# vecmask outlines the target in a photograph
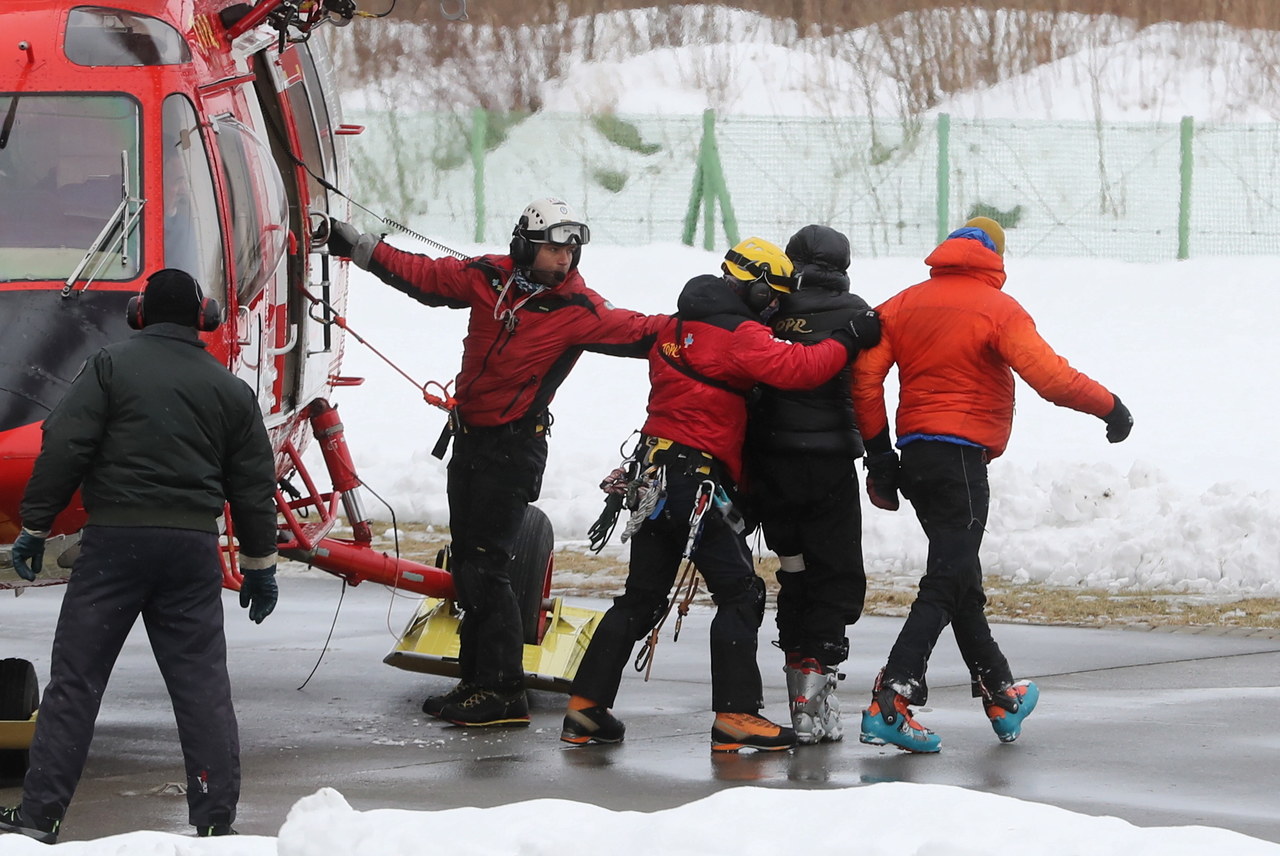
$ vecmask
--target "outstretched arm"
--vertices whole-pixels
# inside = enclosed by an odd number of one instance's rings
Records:
[[[1115,397],[1101,384],[1075,369],[1040,336],[1030,316],[1021,312],[1001,329],[996,345],[998,352],[1016,373],[1043,398],[1055,404],[1099,417],[1104,419],[1115,405]]]
[[[669,321],[669,315],[645,315],[631,310],[614,307],[592,290],[584,288],[583,293],[591,305],[597,323],[584,332],[584,339],[579,342],[584,350],[614,356],[644,358],[652,347],[658,334]]]
[[[734,331],[732,343],[727,357],[742,379],[765,384],[781,389],[810,389],[828,380],[841,370],[848,361],[852,348],[847,343],[831,338],[812,344],[803,344],[777,339],[766,326],[753,321],[740,324]]]
[[[331,218],[328,245],[331,254],[351,259],[358,267],[367,270],[392,287],[427,305],[462,308],[470,305],[477,281],[483,283],[483,278],[467,274],[466,262],[449,257],[438,259],[397,249],[387,244],[377,236],[361,232],[348,223]]]

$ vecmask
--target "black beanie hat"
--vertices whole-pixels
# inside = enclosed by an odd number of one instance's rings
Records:
[[[143,293],[142,308],[143,321],[147,324],[170,322],[197,328],[203,295],[196,281],[186,272],[176,269],[162,269],[150,275]]]

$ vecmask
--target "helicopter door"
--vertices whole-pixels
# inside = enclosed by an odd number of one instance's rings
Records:
[[[281,412],[281,401],[277,391],[276,346],[277,322],[275,307],[282,299],[286,285],[284,260],[287,237],[287,205],[283,181],[265,143],[247,126],[229,115],[214,117],[214,129],[228,193],[234,261],[233,276],[237,302],[236,328],[240,355],[232,369],[257,391],[260,406],[270,425],[270,416]]]
[[[322,309],[312,307],[303,290],[329,301],[334,295],[326,294],[328,257],[312,251],[309,235],[329,217],[331,199],[321,179],[334,180],[334,154],[319,81],[309,46],[295,43],[273,58],[264,51],[255,56],[255,90],[269,130],[271,151],[282,174],[289,208],[289,230],[294,237],[287,265],[289,285],[284,315],[289,341],[279,354],[280,389],[286,410],[295,408],[322,394],[329,375],[335,368],[337,349]],[[318,272],[323,283],[318,286],[309,281]]]
[[[336,103],[325,97],[335,82],[322,41],[316,40],[295,45],[293,49],[301,79],[295,73],[285,94],[296,122],[300,150],[306,167],[304,174],[309,203],[307,213],[309,230],[327,224],[327,217],[349,220],[349,210],[344,198],[323,186],[322,177],[331,185],[345,187],[347,178],[340,170],[342,163],[335,148],[334,132],[341,122]],[[331,308],[298,305],[298,319],[304,330],[305,351],[299,354],[303,362],[303,384],[308,396],[320,395],[331,377],[338,372],[341,349],[340,331],[333,323],[333,312],[345,313],[346,265],[332,264],[327,252],[318,252],[324,245],[311,246],[307,267],[307,289]],[[290,305],[291,319],[296,307]]]

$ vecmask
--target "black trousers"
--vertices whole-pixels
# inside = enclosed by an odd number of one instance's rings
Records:
[[[448,465],[448,493],[451,533],[451,571],[458,601],[464,612],[459,631],[459,657],[461,679],[490,689],[511,690],[523,684],[523,621],[509,575],[509,566],[527,506],[538,498],[547,456],[547,442],[543,420],[528,420],[492,428],[469,428],[455,434],[453,454]]]
[[[657,519],[647,520],[632,538],[629,572],[623,594],[618,596],[597,627],[572,684],[572,692],[609,707],[614,704],[622,676],[636,642],[643,638],[664,615],[688,538],[690,513],[703,475],[675,472],[668,466],[667,500]],[[757,636],[764,609],[764,582],[756,575],[743,533],[735,533],[713,508],[705,514],[702,535],[691,557],[710,590],[717,610],[710,629],[710,649],[713,709],[718,712],[758,712],[763,706],[763,690],[757,660]]]
[[[779,645],[785,653],[815,658],[824,665],[833,666],[843,662],[849,652],[845,628],[860,619],[865,599],[866,581],[861,542],[861,509],[854,457],[774,454],[753,462],[752,506],[762,525],[766,543],[778,556],[802,556],[804,570],[778,573],[777,622]]]
[[[1013,683],[1009,665],[993,637],[984,611],[986,599],[983,589],[979,553],[990,504],[985,449],[937,441],[915,441],[902,447],[899,489],[913,506],[929,542],[926,570],[915,600],[889,656],[883,679],[918,706],[927,700],[926,668],[933,648],[948,622],[975,686],[981,680],[992,692]]]
[[[50,680],[41,703],[24,786],[23,808],[33,816],[62,818],[83,772],[102,697],[117,657],[137,617],[141,616],[173,705],[186,771],[190,823],[201,826],[234,822],[240,787],[239,742],[226,661],[221,575],[216,534],[167,528],[87,526],[83,532],[82,547],[67,585],[53,642]]]

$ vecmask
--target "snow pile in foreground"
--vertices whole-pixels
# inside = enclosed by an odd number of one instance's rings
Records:
[[[256,836],[201,840],[154,832],[133,833],[86,842],[67,842],[58,849],[70,856],[186,856],[191,853],[230,856],[325,856],[344,853],[413,856],[438,848],[455,856],[534,856],[558,853],[607,853],[611,856],[710,856],[775,856],[795,848],[796,816],[821,820],[804,825],[805,851],[834,853],[854,850],[861,856],[984,856],[1002,848],[1031,849],[1039,856],[1181,856],[1229,852],[1236,856],[1280,856],[1280,846],[1230,831],[1200,826],[1142,828],[1113,817],[1091,817],[1047,805],[947,786],[903,783],[882,783],[854,788],[810,791],[785,791],[752,787],[733,788],[683,806],[650,813],[611,810],[566,800],[540,799],[498,807],[416,812],[403,810],[355,811],[338,791],[325,788],[295,804],[276,839]],[[47,853],[45,846],[19,836],[0,836],[0,856]],[[752,817],[765,819],[762,823],[742,822]]]
[[[1143,856],[1176,856],[1229,851],[1235,856],[1280,854],[1280,846],[1232,832],[1204,827],[1141,829],[1117,818],[1085,816],[1050,806],[947,786],[885,783],[862,787],[821,791],[781,791],[750,787],[733,788],[680,807],[652,813],[620,812],[564,800],[540,799],[491,809],[465,808],[437,812],[353,811],[337,791],[325,789],[297,803],[280,832],[279,856],[327,856],[334,853],[416,854],[430,841],[458,856],[571,853],[697,855],[772,856],[795,849],[797,828],[791,819],[805,817],[827,820],[804,825],[804,850],[819,853],[857,852],[861,856],[981,856],[1023,842],[1041,856]]]

